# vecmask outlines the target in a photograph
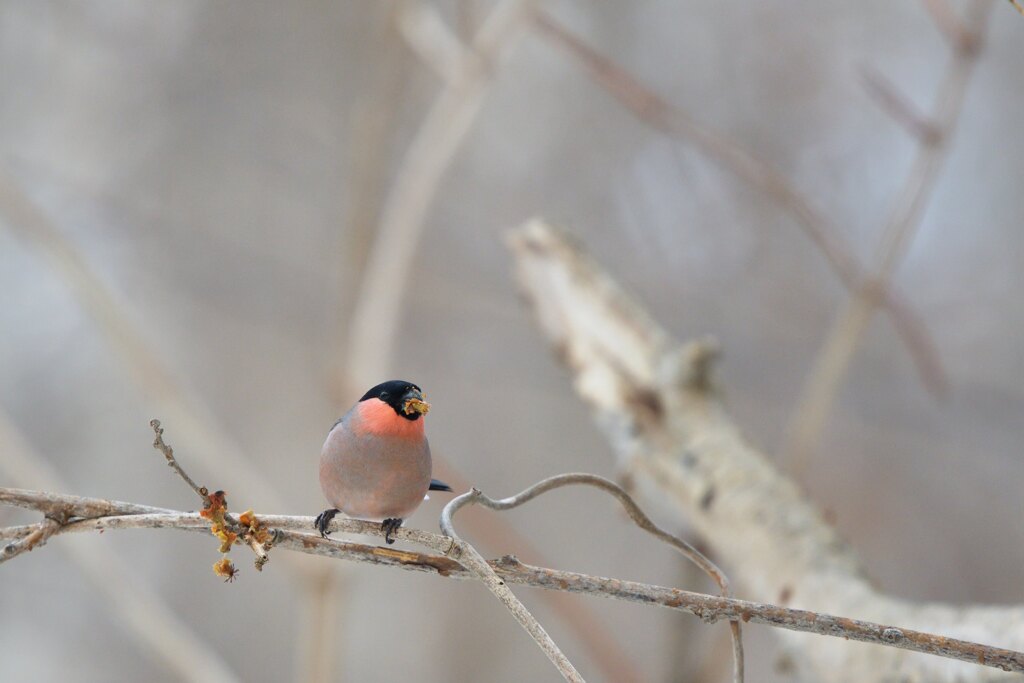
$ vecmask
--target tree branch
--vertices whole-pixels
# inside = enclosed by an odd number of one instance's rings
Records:
[[[542,329],[572,373],[577,392],[592,407],[598,424],[618,454],[620,467],[661,510],[666,507],[678,522],[690,525],[756,599],[782,602],[879,623],[901,622],[915,629],[1024,650],[1024,608],[918,604],[882,594],[871,584],[854,552],[822,518],[796,485],[744,440],[707,382],[707,351],[703,343],[678,344],[571,240],[538,219],[515,230],[509,237],[519,280]],[[894,677],[942,683],[997,680],[997,675],[930,658],[913,658],[893,650],[868,652],[830,641],[811,648],[785,635],[782,645],[801,649],[795,657],[805,677],[825,682],[890,680]]]
[[[866,271],[853,255],[853,250],[845,241],[840,230],[785,178],[782,173],[737,144],[721,132],[697,121],[691,114],[670,102],[610,59],[600,54],[546,13],[537,10],[534,24],[540,34],[579,62],[596,82],[640,120],[669,136],[687,140],[711,159],[762,192],[778,205],[791,213],[798,225],[823,255],[846,288],[854,293],[863,283]],[[881,304],[886,307],[897,330],[904,340],[923,384],[930,393],[937,396],[945,392],[947,384],[946,374],[934,345],[921,319],[898,292],[888,289],[880,294]]]
[[[708,623],[731,620],[881,645],[893,649],[931,654],[1013,672],[1024,672],[1024,653],[902,628],[780,606],[698,593],[662,586],[527,565],[509,555],[486,563],[501,579],[510,583],[556,591],[584,594],[688,612]],[[477,573],[449,556],[455,541],[450,537],[402,526],[393,536],[432,549],[436,554],[402,550],[319,537],[313,530],[313,517],[258,514],[258,518],[277,532],[277,548],[296,552],[432,574],[444,578],[478,580]],[[56,529],[54,536],[103,530],[146,529],[174,529],[207,535],[210,522],[195,512],[174,511],[131,503],[0,487],[0,503],[44,511],[58,508],[68,515],[68,523]],[[330,531],[382,537],[380,524],[335,517]],[[0,530],[0,537],[10,537],[9,530]]]
[[[839,312],[828,332],[802,388],[787,429],[787,442],[783,449],[783,455],[791,471],[798,474],[804,470],[818,443],[839,390],[876,307],[883,299],[896,270],[920,226],[928,200],[935,187],[949,148],[949,140],[956,127],[984,35],[986,23],[993,7],[993,0],[973,0],[963,27],[965,37],[955,44],[952,57],[942,80],[933,110],[929,117],[932,134],[919,140],[917,154],[899,191],[870,272]]]

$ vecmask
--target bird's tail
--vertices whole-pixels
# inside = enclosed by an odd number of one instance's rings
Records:
[[[453,490],[450,486],[441,481],[436,479],[432,479],[429,486],[429,491],[443,491],[452,492]]]

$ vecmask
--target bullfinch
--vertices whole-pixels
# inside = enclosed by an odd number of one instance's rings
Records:
[[[430,408],[420,387],[407,381],[393,380],[372,387],[329,431],[321,453],[319,475],[322,491],[333,508],[327,509],[316,518],[315,527],[325,538],[331,521],[339,511],[353,518],[381,522],[386,542],[393,543],[392,535],[423,501],[428,490],[452,491],[451,487],[431,477],[431,454],[424,430],[424,416]]]

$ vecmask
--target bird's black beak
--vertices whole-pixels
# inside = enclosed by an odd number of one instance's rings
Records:
[[[425,401],[425,397],[423,393],[416,389],[410,389],[403,397],[403,412],[408,415],[417,414],[423,415],[429,411],[430,405]]]

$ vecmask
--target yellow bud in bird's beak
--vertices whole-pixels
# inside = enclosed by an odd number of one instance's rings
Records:
[[[430,405],[425,400],[425,395],[414,389],[406,393],[403,404],[403,411],[407,414],[425,414],[430,410]]]

